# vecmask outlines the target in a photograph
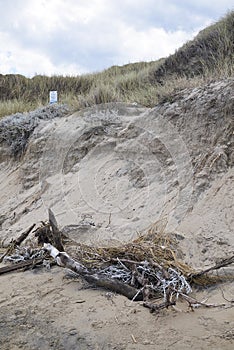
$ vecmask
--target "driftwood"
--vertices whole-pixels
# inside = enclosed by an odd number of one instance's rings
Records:
[[[93,273],[89,271],[86,267],[73,259],[65,252],[61,252],[50,244],[46,243],[45,242],[44,247],[56,261],[59,266],[67,268],[73,271],[78,274],[82,277],[88,282],[95,285],[95,286],[104,288],[123,295],[127,297],[128,299],[133,300],[140,301],[138,300],[143,300],[143,296],[141,292],[140,292],[135,288],[120,281],[108,278],[98,273]]]
[[[7,266],[0,269],[1,274],[42,264],[47,252],[54,258],[54,264],[71,270],[92,285],[121,294],[133,301],[143,301],[143,305],[153,312],[175,305],[178,298],[185,300],[191,309],[198,306],[215,307],[224,305],[208,304],[197,300],[187,295],[192,293],[191,282],[205,287],[209,282],[218,283],[217,276],[206,275],[210,272],[231,265],[234,261],[234,256],[222,260],[214,266],[199,272],[194,271],[191,267],[178,260],[175,251],[175,243],[171,237],[166,237],[158,232],[154,227],[145,235],[141,236],[132,242],[115,247],[93,247],[74,242],[67,247],[66,253],[63,246],[67,239],[60,231],[53,212],[49,208],[49,222],[41,222],[41,226],[34,231],[35,236],[38,242],[39,248],[19,247],[34,227],[34,225],[12,242],[1,259],[13,261],[14,265]],[[15,249],[16,253],[8,256]]]
[[[6,266],[0,268],[0,275],[3,274],[14,271],[22,269],[25,269],[32,268],[43,263],[43,258],[38,258],[38,259],[23,261],[12,265]]]
[[[44,243],[52,243],[53,239],[53,235],[51,231],[51,228],[50,223],[46,223],[43,221],[41,221],[41,226],[39,226],[34,232],[36,238],[37,236],[37,242],[39,246],[43,246]]]
[[[14,262],[14,264],[6,266],[0,268],[0,274],[2,274],[22,269],[32,268],[43,263],[45,256],[34,256],[26,257],[26,260],[19,261],[15,262],[13,256],[11,255],[15,249],[19,250],[19,247],[24,240],[25,240],[37,224],[33,224],[29,229],[24,232],[16,239],[11,241],[4,254],[0,258],[0,262],[2,262],[4,258],[9,258],[7,259]],[[64,250],[62,245],[61,234],[58,227],[55,217],[51,209],[49,209],[49,223],[40,222],[43,224],[34,231],[35,237],[37,237],[39,245],[44,244],[46,242],[50,243],[51,241],[58,249]],[[43,254],[43,249],[38,251]]]
[[[44,244],[44,247],[56,261],[58,265],[69,269],[78,274],[88,282],[98,287],[104,288],[123,295],[131,300],[142,301],[143,299],[143,306],[149,308],[153,312],[157,312],[162,309],[176,305],[176,299],[179,297],[185,300],[191,309],[198,306],[209,307],[220,307],[225,305],[223,304],[206,304],[205,302],[201,302],[187,295],[191,290],[184,277],[180,275],[173,269],[165,269],[157,263],[150,262],[152,265],[160,271],[161,277],[159,275],[158,278],[165,282],[164,299],[162,303],[155,303],[150,301],[152,297],[150,289],[149,281],[137,270],[137,266],[142,268],[146,273],[149,268],[145,266],[145,262],[140,262],[128,259],[111,258],[112,262],[121,264],[127,269],[126,265],[131,265],[132,275],[132,281],[133,285],[139,285],[139,288],[134,287],[128,283],[103,275],[101,271],[95,272],[97,271],[88,270],[84,265],[70,257],[67,253],[61,252],[50,244]],[[213,267],[189,277],[198,277],[211,271],[233,263],[233,258],[226,259]],[[181,279],[181,283],[178,287],[174,287],[177,278]],[[162,294],[159,288],[159,295],[162,300]],[[156,290],[155,289],[154,297],[157,295]],[[123,263],[127,264],[124,266]]]
[[[60,251],[64,251],[64,248],[62,242],[61,236],[61,232],[59,231],[57,222],[55,217],[51,209],[48,210],[49,216],[49,222],[51,226],[53,235],[54,246]]]
[[[12,241],[6,251],[0,258],[0,264],[3,261],[4,257],[8,255],[18,246],[26,239],[31,231],[32,231],[36,224],[33,224],[29,229],[24,232],[16,239]]]
[[[29,229],[20,235],[17,239],[13,241],[14,247],[19,246],[28,236],[31,231],[32,231],[36,224],[33,224]]]
[[[172,306],[176,305],[176,302],[174,301],[170,302],[163,302],[159,304],[152,303],[146,302],[143,303],[143,306],[150,309],[150,312],[157,312],[161,310],[170,307],[168,306]]]
[[[229,266],[234,263],[234,255],[229,258],[223,259],[217,263],[213,266],[211,267],[196,273],[190,274],[188,277],[189,280],[195,280],[197,278],[207,274],[208,273],[212,271],[218,270],[218,269]]]
[[[60,251],[64,251],[64,249],[62,241],[62,236],[60,231],[55,217],[51,209],[48,210],[49,218],[49,222],[45,223],[44,221],[41,221],[41,226],[40,226],[34,231],[35,235],[36,238],[37,236],[38,244],[38,245],[43,246],[44,243],[50,243]]]
[[[141,290],[137,290],[137,289],[129,285],[117,280],[106,278],[98,274],[87,274],[83,276],[86,281],[98,287],[104,288],[122,295],[126,296],[128,299],[136,301],[142,301],[143,299],[143,295]]]

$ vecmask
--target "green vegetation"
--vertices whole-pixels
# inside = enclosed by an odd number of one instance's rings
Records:
[[[199,33],[195,39],[185,44],[174,54],[166,58],[153,62],[144,62],[129,64],[121,67],[114,66],[99,73],[90,74],[74,77],[54,76],[50,77],[38,75],[30,79],[20,75],[0,75],[0,117],[14,113],[28,111],[48,103],[48,95],[50,90],[58,90],[60,102],[68,104],[72,109],[76,110],[96,104],[119,101],[126,102],[136,102],[145,106],[151,107],[161,101],[170,100],[172,94],[181,89],[196,86],[211,79],[216,79],[233,76],[234,68],[234,10],[219,21]]]

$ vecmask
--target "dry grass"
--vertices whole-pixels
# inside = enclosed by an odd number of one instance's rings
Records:
[[[68,240],[66,247],[66,252],[68,253],[75,259],[88,268],[100,270],[117,263],[122,262],[128,266],[128,264],[141,264],[146,262],[153,268],[166,271],[173,269],[190,281],[192,283],[202,287],[230,280],[233,280],[233,276],[212,274],[203,274],[201,275],[192,267],[183,262],[184,255],[180,249],[179,250],[178,242],[172,234],[165,234],[165,227],[167,223],[166,218],[152,225],[141,235],[136,239],[130,242],[117,245],[108,245],[103,247],[92,245],[87,245],[73,241]]]
[[[174,54],[166,58],[162,65],[152,72],[150,78],[150,82],[161,83],[166,79],[176,76],[191,78],[198,76],[208,77],[212,76],[213,80],[222,77],[233,76],[234,70],[234,11],[232,11],[217,23],[210,26],[200,32],[193,40],[188,42],[184,45]]]
[[[97,104],[109,102],[136,102],[145,106],[150,107],[170,97],[177,90],[200,85],[210,80],[233,76],[234,68],[234,10],[219,21],[199,33],[195,39],[182,46],[175,54],[163,59],[153,62],[143,62],[125,65],[121,67],[114,66],[102,72],[74,77],[54,76],[50,77],[38,75],[31,79],[18,75],[0,75],[0,117],[17,112],[22,112],[34,109],[41,105],[48,104],[49,90],[58,90],[60,103],[66,103],[73,109],[79,109]]]
[[[135,262],[152,261],[166,269],[170,267],[179,269],[182,274],[188,274],[195,271],[177,259],[182,254],[178,250],[176,242],[171,236],[161,233],[157,230],[157,226],[153,225],[145,235],[143,235],[129,243],[125,243],[115,246],[96,247],[92,245],[86,245],[79,243],[75,243],[76,246],[66,247],[67,251],[73,255],[77,260],[86,266],[93,267],[99,267],[110,263],[116,259],[135,261]]]
[[[11,115],[17,113],[22,113],[31,111],[37,108],[42,106],[41,102],[40,101],[32,103],[31,102],[27,102],[23,100],[19,99],[14,99],[12,100],[0,101],[0,118],[6,116]]]

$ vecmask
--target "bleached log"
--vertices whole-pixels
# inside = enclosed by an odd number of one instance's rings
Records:
[[[88,272],[87,268],[83,265],[71,258],[68,254],[64,252],[60,252],[59,250],[49,243],[44,243],[44,247],[50,254],[55,260],[56,262],[59,266],[67,268],[81,275],[87,274]]]
[[[84,278],[88,282],[98,287],[104,288],[123,295],[127,297],[128,299],[136,301],[143,300],[142,292],[140,292],[135,288],[129,285],[115,279],[107,278],[97,273],[93,273],[90,271],[83,265],[73,259],[65,252],[61,252],[56,248],[49,243],[44,243],[44,247],[50,254],[55,260],[59,266],[67,268],[75,272]]]

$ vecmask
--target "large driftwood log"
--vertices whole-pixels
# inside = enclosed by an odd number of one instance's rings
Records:
[[[129,299],[135,301],[141,301],[143,300],[143,296],[142,292],[131,286],[115,279],[106,278],[98,274],[88,274],[83,276],[86,281],[99,287],[107,289],[111,291],[125,296]]]
[[[106,278],[100,274],[91,272],[83,265],[73,259],[65,252],[61,252],[49,243],[44,243],[44,247],[56,261],[59,266],[67,268],[73,271],[81,276],[88,282],[98,287],[104,288],[125,296],[129,299],[137,301],[143,300],[143,296],[142,292],[137,290],[137,289],[119,281],[115,279]]]

